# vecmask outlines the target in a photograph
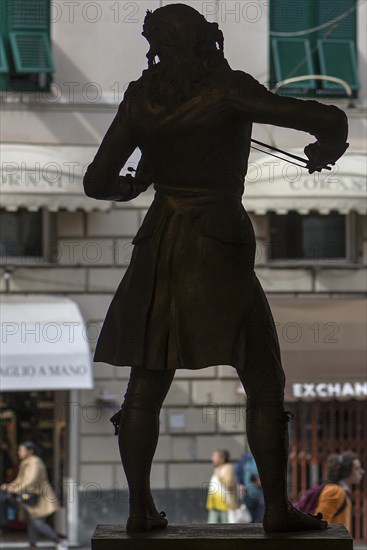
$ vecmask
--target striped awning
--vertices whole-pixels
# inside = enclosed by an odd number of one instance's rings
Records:
[[[250,159],[248,171],[245,182],[245,192],[243,198],[243,205],[249,211],[260,215],[272,210],[279,214],[284,214],[292,210],[306,215],[311,211],[316,211],[322,214],[327,214],[334,211],[344,214],[354,211],[361,214],[367,214],[366,194],[367,190],[367,155],[360,153],[350,153],[343,156],[336,164],[331,171],[324,170],[320,173],[308,174],[308,171],[304,168],[270,156],[262,157],[255,160]],[[304,157],[304,153],[296,149],[295,154]]]
[[[18,144],[3,144],[0,150],[0,206],[8,211],[16,211],[20,208],[24,208],[30,211],[36,211],[42,208],[52,211],[63,209],[74,211],[80,209],[86,211],[98,210],[103,211],[111,209],[112,203],[109,201],[95,200],[86,196],[83,187],[83,174],[96,153],[96,147],[86,146],[49,146]]]

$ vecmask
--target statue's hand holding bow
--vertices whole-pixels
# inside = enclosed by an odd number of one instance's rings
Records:
[[[306,146],[304,150],[305,155],[308,157],[309,161],[306,167],[307,167],[310,174],[314,173],[316,171],[321,172],[323,168],[326,168],[328,164],[335,165],[335,163],[345,152],[349,146],[348,142],[338,147],[331,147],[317,141],[314,143],[312,143]]]

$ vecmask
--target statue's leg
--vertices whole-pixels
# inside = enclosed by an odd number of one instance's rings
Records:
[[[122,463],[128,483],[130,498],[130,516],[127,526],[128,530],[133,531],[148,530],[158,528],[164,528],[168,522],[159,514],[154,504],[150,488],[150,471],[159,436],[159,415],[161,407],[169,389],[174,376],[175,370],[154,371],[137,367],[132,367],[129,381],[121,413],[119,431],[119,447]]]
[[[238,369],[238,373],[247,395],[247,412],[246,421],[248,442],[257,465],[263,489],[265,502],[264,529],[268,531],[296,531],[327,528],[326,522],[298,511],[289,503],[287,493],[288,435],[288,422],[290,414],[284,411],[284,396],[285,376],[281,364],[279,345],[272,315],[263,290],[257,280],[256,287],[256,296],[246,329],[245,364],[243,369]]]

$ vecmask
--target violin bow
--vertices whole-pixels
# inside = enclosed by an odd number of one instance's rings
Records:
[[[279,159],[290,163],[303,168],[308,168],[310,160],[298,156],[287,152],[273,146],[251,138],[251,142],[266,148],[272,151],[275,151],[287,156],[300,162],[305,163],[302,165],[279,156],[251,145],[251,148]],[[332,167],[327,165],[323,165],[322,169],[332,170]]]

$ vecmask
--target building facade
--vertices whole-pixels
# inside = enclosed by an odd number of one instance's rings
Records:
[[[127,514],[126,483],[109,419],[122,401],[130,370],[100,363],[93,364],[93,389],[90,380],[90,359],[109,303],[130,261],[133,238],[154,196],[151,190],[128,203],[98,202],[83,195],[82,177],[115,114],[128,83],[138,78],[146,65],[147,44],[140,33],[146,11],[172,2],[155,0],[119,1],[4,0],[2,6],[0,77],[1,89],[1,300],[7,307],[6,330],[10,349],[15,343],[13,332],[22,327],[24,313],[16,316],[17,303],[34,312],[28,321],[43,327],[55,322],[64,329],[75,324],[80,338],[89,348],[77,351],[83,359],[62,361],[63,345],[49,362],[64,366],[47,388],[34,350],[28,364],[38,367],[30,383],[29,370],[10,369],[16,362],[11,356],[2,363],[1,421],[7,437],[8,464],[3,465],[2,476],[13,475],[16,442],[33,436],[47,449],[48,469],[63,505],[55,520],[72,542],[87,542],[96,523],[121,522]],[[332,171],[310,175],[303,169],[253,149],[243,202],[253,221],[257,242],[256,272],[269,297],[278,330],[287,377],[286,402],[303,422],[291,424],[291,491],[295,494],[322,475],[327,452],[353,447],[366,462],[366,419],[362,410],[367,396],[365,361],[365,307],[367,248],[367,225],[365,215],[366,171],[366,3],[343,0],[330,1],[329,12],[316,13],[319,2],[214,0],[206,2],[186,1],[223,29],[226,57],[233,68],[245,70],[272,89],[279,82],[308,75],[309,79],[285,83],[277,92],[339,105],[349,116],[349,150]],[[161,435],[152,470],[152,483],[159,505],[167,507],[174,522],[205,521],[206,491],[212,468],[210,459],[213,449],[227,448],[235,461],[246,448],[245,399],[232,367],[218,365],[199,371],[178,371],[161,415]],[[255,124],[253,138],[301,155],[311,137],[297,131]],[[354,526],[356,538],[366,540],[366,527],[361,520],[367,501],[356,491],[359,509]],[[64,301],[77,311],[72,317],[59,317]],[[83,363],[86,369],[76,389],[73,376]],[[38,339],[38,351],[56,336],[47,334]],[[8,520],[15,530],[23,528],[21,516]],[[344,82],[326,81],[309,75],[333,76]],[[135,167],[139,158],[136,152],[126,165]],[[27,333],[21,343],[35,342],[35,336]],[[331,63],[338,51],[340,66]],[[333,26],[341,35],[326,34]],[[288,59],[290,48],[297,57]],[[330,426],[341,425],[337,434]]]

